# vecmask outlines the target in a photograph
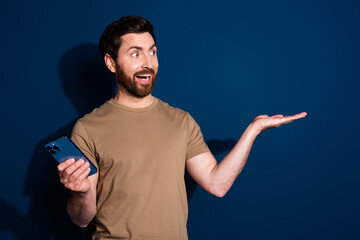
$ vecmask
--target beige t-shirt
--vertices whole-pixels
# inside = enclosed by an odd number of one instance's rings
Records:
[[[99,108],[81,118],[74,126],[71,138],[93,163],[97,166],[99,173],[97,192],[97,213],[95,219],[96,230],[92,239],[145,239],[168,240],[187,239],[186,225],[188,213],[187,199],[184,178],[185,164],[186,160],[199,154],[209,151],[199,127],[189,114],[179,109],[173,108],[156,98],[150,106],[140,109],[134,109],[118,104],[113,100],[109,100]]]

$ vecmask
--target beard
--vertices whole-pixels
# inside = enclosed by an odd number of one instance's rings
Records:
[[[127,76],[125,72],[121,69],[119,65],[116,68],[116,76],[118,84],[122,87],[130,94],[137,98],[142,98],[147,96],[152,92],[156,78],[157,74],[153,69],[149,69],[136,72],[132,77]],[[141,84],[136,81],[135,78],[136,75],[140,75],[143,74],[151,74],[151,82],[148,84]]]

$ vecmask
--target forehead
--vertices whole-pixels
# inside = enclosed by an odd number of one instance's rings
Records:
[[[122,36],[121,37],[121,46],[119,50],[120,51],[126,51],[130,48],[132,47],[136,47],[149,48],[155,44],[153,37],[147,32],[143,33],[129,33]]]

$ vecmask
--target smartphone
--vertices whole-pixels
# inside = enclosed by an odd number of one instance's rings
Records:
[[[82,159],[85,161],[89,162],[90,166],[90,172],[88,176],[95,174],[97,172],[97,168],[95,166],[81,151],[70,139],[65,136],[60,138],[45,145],[45,149],[60,163],[64,162],[65,161],[70,158],[74,158],[76,162],[78,159]]]

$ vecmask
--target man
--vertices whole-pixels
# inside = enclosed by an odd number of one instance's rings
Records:
[[[200,128],[187,112],[172,107],[151,95],[158,71],[158,64],[156,42],[151,23],[144,18],[131,16],[122,18],[108,26],[100,39],[99,48],[109,70],[115,74],[118,82],[118,90],[115,97],[82,118],[75,124],[71,138],[98,168],[98,173],[88,177],[89,171],[89,164],[81,160],[75,162],[72,158],[58,166],[60,180],[71,192],[66,209],[73,222],[81,227],[85,227],[94,219],[96,230],[92,239],[187,239],[186,224],[188,213],[184,176],[185,168],[198,184],[211,194],[220,197],[225,195],[243,168],[255,139],[262,131],[305,117],[306,113],[302,113],[292,116],[275,115],[275,116],[260,115],[249,125],[237,143],[227,156],[218,164],[205,143]]]

